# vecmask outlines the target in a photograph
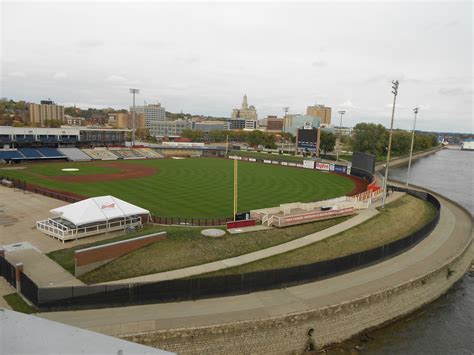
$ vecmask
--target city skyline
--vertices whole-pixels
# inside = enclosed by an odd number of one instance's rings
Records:
[[[197,4],[145,3],[138,6],[125,3],[82,4],[40,3],[2,3],[2,24],[1,96],[38,102],[48,97],[65,106],[128,108],[132,102],[127,88],[136,87],[142,89],[136,103],[161,101],[168,111],[223,117],[228,117],[231,109],[239,106],[242,96],[246,93],[262,118],[271,115],[283,116],[282,107],[290,106],[290,113],[304,113],[307,106],[319,103],[333,108],[333,124],[338,124],[337,109],[345,109],[344,124],[353,125],[359,121],[380,123],[388,127],[391,110],[390,80],[399,79],[400,86],[394,127],[409,129],[412,123],[414,107],[421,107],[417,127],[422,130],[435,131],[472,132],[472,3],[422,3],[397,3],[369,4],[365,3],[235,4],[215,4],[211,7]],[[112,5],[115,17],[105,15]],[[30,32],[24,22],[37,29]],[[152,21],[159,13],[161,21]]]

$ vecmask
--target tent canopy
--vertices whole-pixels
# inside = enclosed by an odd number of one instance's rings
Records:
[[[149,214],[149,211],[112,196],[109,195],[90,198],[65,206],[50,210],[51,213],[71,222],[77,226],[120,218],[131,217],[129,216]]]

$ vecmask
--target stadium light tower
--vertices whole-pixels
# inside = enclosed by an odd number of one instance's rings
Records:
[[[419,111],[419,108],[417,107],[413,109],[414,115],[414,121],[412,133],[411,142],[410,153],[408,165],[406,180],[406,188],[408,188],[409,183],[409,179],[411,167],[412,157],[414,144],[415,132],[417,115]]]
[[[130,88],[129,91],[133,96],[133,101],[132,120],[132,148],[135,144],[135,135],[136,131],[135,114],[135,95],[138,94],[139,94],[139,89]]]
[[[342,126],[342,122],[343,116],[346,112],[345,110],[339,110],[338,113],[340,114],[340,118],[339,135],[338,140],[336,148],[336,160],[338,161],[339,152],[339,148],[341,141],[340,143],[342,136],[342,132],[341,130]]]
[[[338,127],[342,127],[342,123],[343,115],[347,112],[344,110],[339,110],[338,112],[340,115],[340,126]]]
[[[387,192],[387,185],[389,169],[389,165],[391,149],[392,138],[393,130],[394,116],[395,110],[396,98],[398,94],[398,88],[399,84],[398,80],[394,80],[393,82],[392,80],[392,94],[394,95],[393,102],[392,110],[391,123],[389,134],[389,140],[388,147],[386,164],[385,169],[385,174],[383,182],[382,207],[383,209],[385,206],[385,204]]]

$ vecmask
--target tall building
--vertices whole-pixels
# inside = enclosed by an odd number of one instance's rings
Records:
[[[160,103],[155,104],[151,104],[142,106],[135,106],[135,113],[139,115],[142,114],[144,121],[144,127],[149,129],[151,136],[158,136],[160,131],[162,130],[158,127],[159,123],[166,120],[166,111],[164,107],[162,107]],[[130,109],[131,113],[133,110],[133,106]]]
[[[307,107],[307,115],[319,117],[321,120],[321,124],[324,125],[330,125],[331,123],[331,109],[330,107],[326,107],[323,105],[319,105],[315,104],[317,105]]]
[[[132,115],[129,113],[117,112],[115,113],[110,113],[108,116],[108,122],[116,128],[121,129],[133,129]],[[136,114],[135,119],[135,128],[138,129],[146,127],[145,126],[144,114]]]
[[[56,105],[53,101],[47,100],[43,100],[40,104],[36,104],[32,103],[29,104],[29,110],[30,122],[38,124],[40,126],[44,126],[46,120],[58,120],[64,122],[64,106]]]
[[[242,105],[240,109],[233,109],[231,116],[232,119],[234,119],[257,120],[258,118],[257,112],[255,107],[251,105],[252,106],[249,106],[247,101],[247,97],[248,96],[244,95]]]
[[[168,137],[172,136],[175,137],[180,136],[184,130],[192,129],[193,125],[192,121],[182,120],[175,120],[171,121],[159,121],[155,123],[154,128],[154,133],[151,134],[154,136],[163,137],[167,136]]]

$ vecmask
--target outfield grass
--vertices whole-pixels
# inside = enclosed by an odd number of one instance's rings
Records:
[[[323,240],[298,249],[237,267],[222,270],[207,274],[205,276],[228,275],[283,268],[303,265],[347,255],[371,249],[394,241],[403,238],[421,227],[434,218],[436,210],[432,204],[408,195],[406,195],[385,206],[385,210],[379,209],[379,214],[363,223],[350,229]]]
[[[201,236],[200,231],[205,228],[173,227],[153,227],[139,233],[141,234],[161,231],[165,231],[169,234],[167,239],[136,250],[80,277],[81,280],[87,283],[93,283],[110,281],[183,268],[233,257],[263,249],[302,237],[309,234],[323,230],[346,220],[351,217],[345,217],[274,230],[267,230],[234,235],[227,235],[222,238],[213,238]],[[47,255],[60,264],[70,272],[74,273],[74,250],[80,249],[90,246],[102,244],[109,241],[101,242],[79,247],[52,252]],[[114,241],[130,237],[129,235],[111,240]]]
[[[113,164],[122,164],[143,165],[156,168],[157,172],[153,176],[123,180],[113,180],[82,183],[57,181],[52,177],[66,175],[115,173],[117,169],[101,166],[110,162],[100,162],[29,164],[22,170],[0,170],[0,175],[9,176],[48,188],[71,192],[85,196],[112,195],[150,210],[153,214],[166,217],[211,218],[223,218],[232,216],[233,182],[233,161],[213,158],[190,158],[182,160],[166,159],[156,160],[114,161]],[[239,162],[239,211],[248,211],[253,209],[277,206],[282,203],[295,202],[307,202],[331,198],[345,195],[354,188],[353,182],[342,176],[310,170],[247,162]],[[79,167],[79,172],[62,172],[61,168]]]

